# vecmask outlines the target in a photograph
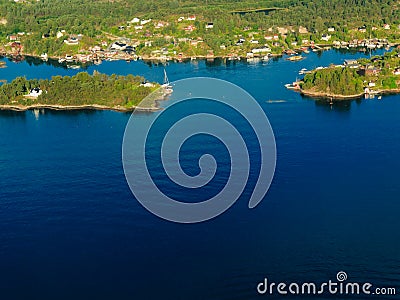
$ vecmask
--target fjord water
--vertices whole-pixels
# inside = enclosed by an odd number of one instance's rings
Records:
[[[275,177],[266,198],[255,209],[249,210],[247,201],[255,180],[253,176],[243,195],[226,213],[211,221],[192,225],[175,224],[160,219],[147,212],[133,197],[125,180],[121,159],[122,139],[130,114],[104,111],[42,112],[37,116],[32,112],[0,112],[0,290],[6,299],[257,299],[256,285],[266,277],[273,282],[324,282],[335,279],[338,271],[346,271],[350,281],[369,282],[378,287],[400,287],[400,218],[399,185],[400,155],[400,95],[385,96],[382,100],[360,100],[330,105],[304,98],[284,88],[284,84],[295,80],[298,70],[341,62],[345,59],[363,55],[328,51],[319,56],[312,52],[305,60],[294,63],[283,60],[271,61],[265,64],[212,64],[203,62],[167,65],[170,81],[200,75],[228,80],[247,90],[257,100],[268,116],[275,134],[278,158]],[[110,62],[87,69],[108,73],[144,75],[149,80],[162,81],[163,67],[137,62]],[[0,70],[0,79],[10,80],[20,75],[47,78],[52,75],[70,75],[78,72],[46,65],[13,64],[7,61],[8,68]],[[196,174],[197,160],[186,159],[183,168]],[[223,149],[214,153],[218,161],[224,163],[226,153]],[[312,297],[316,299],[335,299],[335,295]],[[196,151],[186,151],[190,158],[198,158]],[[215,141],[205,141],[204,145],[213,149]],[[214,194],[219,191],[209,189],[205,193]],[[193,195],[179,194],[183,199]]]

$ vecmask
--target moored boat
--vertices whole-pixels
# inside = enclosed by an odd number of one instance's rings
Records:
[[[169,81],[165,68],[164,71],[164,84],[163,82],[162,86],[164,93],[164,95],[168,95],[172,93],[173,92],[173,88]]]
[[[291,56],[287,58],[287,60],[292,61],[299,61],[303,59],[304,59],[304,57],[299,55],[295,55],[297,56]]]

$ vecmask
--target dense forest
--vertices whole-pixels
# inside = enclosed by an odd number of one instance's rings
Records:
[[[363,80],[357,72],[357,70],[348,68],[337,68],[333,67],[316,71],[311,74],[307,74],[304,79],[304,83],[302,85],[302,90],[312,90],[316,92],[321,92],[338,95],[353,95],[362,93],[364,89]]]
[[[111,107],[119,106],[127,108],[137,105],[139,102],[157,88],[156,84],[153,88],[141,86],[141,83],[144,79],[142,77],[130,75],[125,76],[113,75],[109,76],[104,74],[96,73],[90,75],[86,72],[81,72],[74,76],[54,76],[50,80],[44,79],[37,80],[37,79],[28,80],[24,77],[19,77],[9,83],[4,84],[0,86],[0,104],[3,105],[17,104],[22,105],[43,104],[50,105],[91,105],[96,104]],[[41,95],[36,98],[26,97],[33,88],[39,88],[43,91]]]
[[[0,0],[0,40],[6,44],[10,35],[22,34],[18,37],[22,44],[24,53],[38,56],[43,53],[59,57],[72,53],[75,54],[99,44],[104,40],[109,42],[120,37],[126,37],[140,42],[137,54],[150,56],[152,51],[166,47],[178,53],[182,52],[190,56],[205,55],[208,50],[213,50],[216,55],[222,55],[221,46],[230,48],[226,52],[250,51],[253,46],[249,41],[255,36],[260,44],[266,44],[264,37],[271,29],[273,33],[280,33],[279,44],[269,45],[275,53],[281,53],[283,48],[292,48],[293,43],[300,45],[302,40],[312,40],[318,42],[329,26],[335,28],[332,39],[343,41],[359,38],[387,38],[392,42],[400,40],[399,0],[217,0],[151,0],[147,1],[127,0],[21,0],[17,2],[10,0]],[[156,29],[154,24],[149,24],[142,30],[136,31],[127,22],[134,18],[160,20],[169,25]],[[205,42],[201,47],[192,47],[186,42],[177,42],[180,38],[201,39]],[[69,46],[64,43],[64,39],[79,34],[82,39],[78,45]],[[187,17],[193,14],[198,18],[193,22],[177,22],[178,17]],[[250,37],[240,49],[236,47],[238,36]],[[208,31],[205,27],[206,22],[213,22],[213,29]],[[195,30],[185,31],[184,26],[193,25]],[[367,32],[361,33],[355,29],[365,26]],[[144,47],[147,39],[152,39],[152,46]],[[62,29],[65,33],[62,38],[55,37]],[[391,30],[382,29],[384,24],[391,24]],[[290,29],[282,35],[279,27]],[[308,29],[300,34],[299,27]],[[176,40],[165,39],[170,35]]]
[[[394,90],[400,88],[400,50],[390,51],[381,56],[375,56],[369,59],[364,58],[358,60],[358,67],[355,68],[338,66],[332,66],[314,71],[310,74],[306,74],[301,84],[301,88],[305,91],[318,92],[339,95],[354,95],[362,93],[367,86],[372,90]]]
[[[9,0],[0,0],[1,34],[8,34],[20,32],[36,32],[41,35],[63,29],[69,32],[81,33],[91,38],[105,30],[124,21],[130,20],[135,16],[159,19],[172,15],[195,13],[203,15],[217,23],[221,19],[220,26],[225,27],[250,24],[256,28],[260,26],[295,26],[302,25],[313,31],[321,31],[328,26],[336,26],[344,30],[363,25],[381,25],[385,23],[395,24],[399,22],[399,2],[395,0],[264,0],[257,1],[221,0],[165,0],[151,0],[147,1],[125,0],[94,0],[90,1],[78,0],[19,0],[25,3],[15,3]],[[263,12],[242,14],[232,18],[233,12],[242,9],[273,8],[284,8],[270,11],[267,15]]]

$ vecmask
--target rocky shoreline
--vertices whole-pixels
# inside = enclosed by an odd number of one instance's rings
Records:
[[[364,92],[357,94],[348,95],[332,94],[324,92],[318,92],[300,89],[296,89],[295,91],[297,91],[302,95],[306,96],[306,97],[323,99],[330,100],[352,100],[361,98],[366,95],[368,95],[368,94]],[[370,95],[379,95],[400,94],[400,89],[390,89],[386,90],[382,90],[376,91]]]
[[[70,106],[58,105],[40,104],[36,104],[27,106],[21,105],[15,105],[9,104],[11,105],[0,105],[0,110],[17,111],[24,111],[38,109],[45,109],[61,111],[80,110],[107,110],[121,112],[131,112],[135,110],[138,110],[146,112],[152,112],[157,111],[161,108],[155,107],[147,107],[149,108],[141,107],[134,107],[128,108],[121,106],[116,106],[112,107],[101,105],[94,104],[90,105],[80,105]]]
[[[297,91],[302,95],[313,98],[318,98],[331,100],[349,100],[361,98],[365,93],[363,92],[358,94],[346,95],[333,94],[324,92],[309,91],[309,90],[298,89]]]

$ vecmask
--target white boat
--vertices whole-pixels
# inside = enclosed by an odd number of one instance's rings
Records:
[[[303,75],[307,73],[307,69],[305,68],[304,68],[299,71],[299,75]]]
[[[78,65],[67,65],[67,68],[78,70],[76,69],[80,69],[80,66]]]
[[[162,85],[163,91],[164,89],[164,94],[167,95],[172,93],[173,92],[173,88],[169,81],[165,68],[164,71],[164,83]]]
[[[262,61],[264,62],[269,61],[269,57],[270,56],[266,55],[262,57]]]
[[[240,60],[240,57],[233,55],[228,57],[228,61],[231,61]]]
[[[48,61],[48,57],[47,53],[42,53],[44,54],[40,54],[42,55],[40,56],[43,61]]]
[[[285,87],[288,89],[295,90],[300,89],[299,82],[295,81],[297,82],[293,82],[292,84],[285,84]]]

